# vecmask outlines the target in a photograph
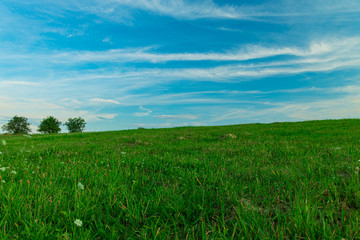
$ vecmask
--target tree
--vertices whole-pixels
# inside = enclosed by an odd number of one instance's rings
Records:
[[[61,131],[60,124],[61,126],[61,122],[56,119],[55,117],[51,116],[48,117],[43,119],[40,124],[38,130],[39,132],[44,133],[58,133]]]
[[[67,122],[63,125],[66,125],[70,133],[82,132],[84,130],[86,123],[84,119],[80,117],[76,118],[69,118]]]
[[[28,119],[24,117],[20,117],[16,115],[6,124],[2,126],[2,130],[7,132],[11,134],[27,134],[31,132],[30,125],[30,123],[28,123]]]

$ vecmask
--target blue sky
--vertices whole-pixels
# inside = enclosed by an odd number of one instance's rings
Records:
[[[1,0],[0,8],[0,126],[15,115],[26,116],[32,124],[33,133],[43,117],[52,115],[64,122],[70,117],[83,117],[87,122],[86,131],[99,131],[128,129],[140,127],[151,128],[166,127],[237,124],[258,122],[297,121],[316,119],[360,118],[360,0],[354,0],[245,0],[241,1],[129,0],[28,0]]]

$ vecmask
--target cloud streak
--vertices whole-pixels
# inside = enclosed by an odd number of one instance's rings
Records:
[[[338,0],[323,1],[325,0],[313,1],[309,0],[301,1],[292,0],[270,1],[260,4],[262,5],[248,4],[244,3],[240,5],[232,4],[217,4],[210,0],[196,1],[174,0],[111,0],[106,1],[95,1],[96,8],[96,12],[102,16],[107,16],[116,17],[118,12],[123,13],[123,8],[126,7],[130,9],[141,10],[155,14],[172,17],[178,19],[192,20],[197,19],[226,19],[241,20],[262,21],[264,17],[284,17],[315,16],[320,13],[323,15],[332,15],[340,13],[355,13],[360,11],[360,3],[356,0],[347,0],[346,2]]]
[[[321,41],[315,41],[307,47],[303,48],[295,47],[286,47],[276,48],[251,45],[235,50],[216,53],[160,53],[148,52],[153,48],[128,49],[101,51],[64,51],[60,53],[40,54],[7,54],[0,57],[0,62],[15,61],[31,67],[46,64],[51,68],[56,69],[58,82],[75,81],[102,79],[117,79],[124,84],[130,83],[135,87],[163,82],[186,79],[198,81],[230,82],[247,80],[251,78],[256,78],[280,75],[292,75],[309,72],[324,72],[338,69],[357,68],[360,63],[360,36],[355,37],[343,38]],[[120,71],[112,66],[105,65],[93,70],[79,70],[69,78],[62,78],[72,72],[66,69],[86,63],[103,63],[111,63],[151,62],[155,64],[152,68],[140,67],[135,68],[129,67],[122,67]],[[218,66],[212,67],[198,68],[188,64],[181,68],[173,68],[171,62],[206,61],[212,61]],[[10,84],[35,85],[25,79],[23,81],[4,79],[0,84]],[[117,101],[93,99],[92,103],[97,102],[118,104]],[[272,58],[280,56],[286,57],[286,60],[273,60]],[[157,67],[157,63],[162,63],[161,69]],[[256,60],[258,62],[250,62]]]
[[[103,51],[68,51],[48,53],[44,54],[40,53],[36,53],[36,57],[31,54],[11,54],[7,56],[3,55],[0,60],[27,60],[34,59],[47,60],[54,63],[71,64],[78,64],[90,62],[141,62],[162,63],[178,61],[243,61],[281,56],[289,56],[305,58],[312,58],[321,56],[334,57],[338,56],[351,58],[352,57],[360,57],[356,50],[360,50],[360,36],[348,38],[340,38],[331,40],[315,41],[308,47],[303,48],[295,47],[266,47],[259,45],[248,45],[223,52],[197,53],[159,53],[153,52],[154,48],[151,46],[142,48],[114,49]]]
[[[152,110],[145,108],[142,106],[141,106],[138,108],[144,112],[136,112],[134,115],[138,117],[144,117],[150,115],[152,112]]]
[[[115,100],[109,99],[96,98],[92,98],[91,100],[90,98],[90,103],[97,105],[102,105],[113,104],[118,105],[121,103]]]
[[[200,117],[195,115],[189,114],[180,114],[178,115],[154,115],[153,117],[157,118],[166,119],[189,119],[194,120],[199,118]]]

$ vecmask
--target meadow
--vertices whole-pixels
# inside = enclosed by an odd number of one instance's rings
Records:
[[[0,136],[0,239],[359,239],[360,224],[359,220],[360,194],[359,173],[360,159],[360,119],[345,119],[289,123],[255,124],[209,127],[186,127],[167,129],[143,129],[107,132],[21,136]]]

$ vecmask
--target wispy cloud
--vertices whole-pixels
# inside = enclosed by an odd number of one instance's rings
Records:
[[[224,115],[213,117],[212,122],[233,121],[264,122],[287,121],[309,120],[324,119],[355,118],[360,114],[360,86],[349,85],[351,86],[321,89],[321,91],[328,93],[326,99],[321,98],[313,99],[315,98],[292,101],[274,101],[270,103],[262,104],[254,104],[249,107],[226,109]],[[343,93],[340,95],[333,95],[336,93]],[[334,97],[328,97],[332,95]]]
[[[113,119],[118,115],[116,114],[97,114],[96,117],[100,119]]]
[[[180,114],[178,115],[154,115],[153,117],[157,118],[166,119],[198,119],[199,117],[200,116],[189,114]]]
[[[92,98],[91,100],[90,98],[90,103],[98,105],[111,104],[115,104],[117,105],[121,103],[115,100],[109,99],[96,98]]]
[[[112,37],[111,36],[107,36],[101,41],[105,43],[113,44],[111,40]]]
[[[217,4],[211,0],[194,1],[178,0],[120,0],[114,1],[107,1],[95,2],[96,8],[93,8],[93,12],[99,12],[99,15],[115,17],[118,11],[123,14],[124,7],[151,12],[155,14],[173,17],[173,18],[190,20],[207,18],[216,19],[259,20],[265,17],[286,17],[311,16],[315,16],[320,13],[324,16],[339,13],[351,13],[360,11],[360,3],[356,0],[351,0],[343,1],[337,0],[323,1],[325,0],[313,1],[310,0],[300,1],[293,0],[269,1],[258,5],[254,4],[248,5],[245,3],[238,5],[236,3],[228,4]]]
[[[167,128],[176,126],[176,125],[172,123],[168,123],[168,122],[166,123],[158,123],[152,124],[154,123],[148,124],[141,123],[133,124],[138,127],[155,128]]]
[[[181,68],[167,67],[163,65],[159,68],[155,65],[151,68],[140,67],[136,68],[122,67],[120,71],[112,66],[106,66],[92,70],[80,70],[69,78],[69,81],[99,79],[130,79],[133,86],[138,87],[137,83],[144,84],[155,84],[160,81],[169,81],[183,79],[189,79],[199,81],[205,80],[219,82],[240,81],[241,79],[265,77],[279,75],[291,75],[308,72],[324,72],[337,69],[356,68],[360,63],[360,36],[355,37],[341,38],[313,41],[308,47],[265,47],[258,45],[249,45],[238,49],[215,53],[157,53],[151,48],[122,49],[103,51],[65,51],[47,54],[38,53],[24,54],[7,54],[0,57],[0,62],[10,61],[14,60],[30,67],[45,64],[56,70],[60,82],[67,79],[60,76],[68,76],[69,71],[66,66],[71,67],[87,63],[104,63],[117,62],[122,63],[137,62],[170,63],[174,61],[214,61],[217,66],[213,67],[200,68],[189,65]],[[281,60],[271,59],[278,56],[285,56],[289,59]],[[14,80],[13,84],[27,82]],[[257,59],[262,61],[248,63],[249,61]],[[9,84],[9,79],[2,81]],[[62,70],[57,70],[60,65]]]
[[[315,41],[308,46],[303,48],[297,47],[265,47],[261,45],[247,45],[237,48],[228,50],[224,52],[196,53],[157,53],[153,51],[155,48],[151,46],[142,48],[114,49],[103,51],[71,51],[55,52],[50,55],[48,54],[44,55],[39,52],[38,58],[42,59],[47,59],[55,63],[72,64],[77,64],[89,62],[146,62],[159,63],[175,61],[245,61],[249,60],[274,57],[283,55],[306,58],[322,56],[329,56],[334,57],[340,53],[342,58],[346,53],[348,58],[360,56],[352,50],[360,48],[360,36],[356,37],[335,39],[331,40],[323,40]],[[17,54],[6,57],[9,59],[25,59],[34,58],[30,55],[24,55]]]
[[[23,81],[10,81],[6,80],[8,81],[0,81],[0,85],[14,85],[19,86],[17,85],[30,86],[35,86],[39,85],[39,84],[35,82]]]
[[[153,12],[162,15],[173,16],[171,17],[186,19],[209,18],[220,18],[237,19],[241,19],[248,18],[249,14],[245,14],[242,9],[233,5],[226,5],[222,6],[216,5],[212,0],[198,1],[169,0],[142,0],[136,1],[127,0],[123,1],[118,1],[117,4],[125,5],[133,8],[140,9]]]
[[[142,117],[150,115],[152,112],[152,110],[145,108],[142,106],[141,106],[138,108],[144,112],[137,112],[133,115],[140,117]]]

